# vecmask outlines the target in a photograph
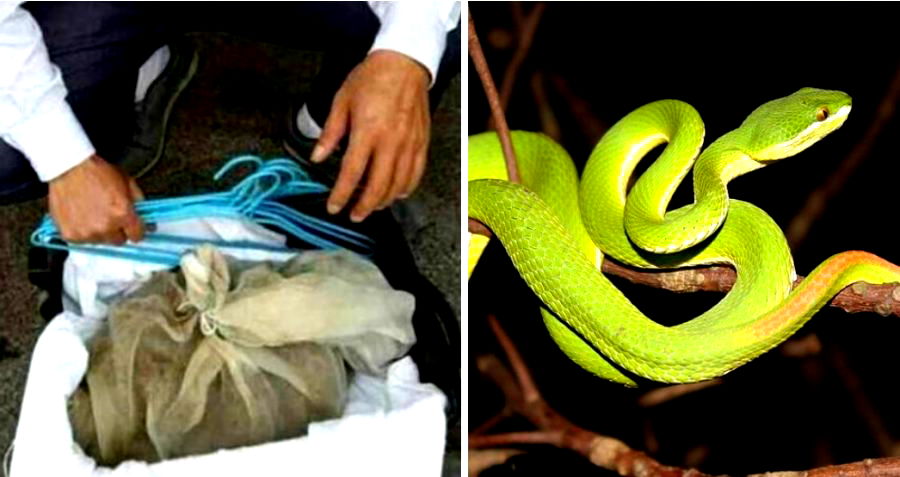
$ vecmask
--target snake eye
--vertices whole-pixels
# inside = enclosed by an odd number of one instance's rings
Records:
[[[827,108],[823,106],[818,109],[816,113],[816,119],[819,121],[823,121],[829,117],[829,112]]]

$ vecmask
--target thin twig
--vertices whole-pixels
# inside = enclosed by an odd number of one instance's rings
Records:
[[[515,2],[510,5],[517,19],[518,39],[516,48],[503,76],[499,95],[501,108],[506,112],[518,72],[531,47],[538,24],[546,7],[545,3],[537,3],[527,15],[523,15],[521,3]]]
[[[508,404],[502,410],[478,426],[468,434],[471,436],[476,436],[485,434],[501,422],[515,414],[513,410]]]
[[[644,445],[648,453],[655,454],[660,450],[660,446],[659,441],[653,427],[652,420],[646,414],[643,418],[643,423]]]
[[[885,425],[874,404],[866,393],[859,376],[849,365],[845,353],[836,347],[831,347],[828,354],[833,367],[853,401],[858,412],[862,418],[879,448],[882,455],[891,456],[897,456],[898,447],[897,442],[893,439]]]
[[[653,407],[685,395],[698,391],[722,384],[722,379],[717,378],[694,383],[683,384],[679,384],[658,388],[648,392],[638,398],[638,405],[642,407]]]
[[[558,141],[562,138],[561,128],[559,122],[547,96],[544,75],[541,71],[535,71],[531,78],[531,85],[532,95],[540,118],[542,132],[554,140]]]
[[[803,358],[816,355],[820,353],[823,346],[821,341],[815,333],[804,336],[792,338],[784,342],[779,348],[781,355],[792,358]]]
[[[520,182],[515,153],[511,141],[508,127],[499,100],[497,91],[492,78],[477,35],[473,17],[469,11],[469,52],[486,94],[506,162],[509,181],[516,183]]]
[[[482,471],[490,467],[504,463],[510,458],[524,453],[524,451],[516,449],[487,449],[485,450],[470,450],[468,456],[468,471],[469,477],[476,477]]]
[[[488,322],[497,339],[503,347],[511,364],[514,373],[518,380],[519,388],[522,392],[523,398],[527,406],[531,402],[542,399],[532,378],[521,356],[512,341],[499,324],[499,321],[492,315],[488,315]]]
[[[806,238],[811,227],[823,214],[826,209],[828,201],[842,189],[849,178],[870,154],[872,148],[878,136],[883,132],[884,128],[894,115],[900,96],[900,68],[898,68],[879,106],[875,118],[861,140],[855,146],[839,166],[821,185],[808,196],[804,205],[787,226],[786,236],[792,250],[796,249]]]
[[[531,444],[548,444],[562,447],[563,433],[560,431],[528,431],[526,432],[514,432],[499,434],[475,436],[470,436],[469,441],[470,446],[474,448],[483,448],[497,446]]]
[[[569,107],[570,112],[584,135],[591,144],[595,144],[602,136],[609,126],[594,114],[588,101],[573,92],[567,80],[563,76],[556,74],[549,76],[551,84]]]

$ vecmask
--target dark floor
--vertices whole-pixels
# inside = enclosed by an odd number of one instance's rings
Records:
[[[198,74],[180,99],[170,126],[164,159],[140,184],[147,196],[178,195],[210,187],[212,174],[226,156],[246,151],[268,157],[285,155],[280,140],[285,109],[290,98],[304,93],[316,71],[319,55],[226,35],[195,36],[200,49],[201,62]],[[404,211],[412,211],[412,219],[404,219],[407,238],[421,272],[440,289],[459,317],[460,307],[460,81],[458,75],[450,85],[433,120],[432,144],[427,172],[420,188],[407,202]],[[39,293],[27,280],[27,238],[45,209],[45,200],[0,208],[0,370],[0,451],[5,450],[13,437],[32,346],[44,323],[38,314]]]

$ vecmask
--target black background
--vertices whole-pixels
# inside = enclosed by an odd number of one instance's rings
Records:
[[[577,3],[551,2],[543,15],[528,56],[518,74],[507,116],[511,129],[541,130],[541,124],[529,80],[536,71],[543,75],[549,103],[558,118],[562,133],[560,140],[580,168],[598,138],[587,136],[553,79],[559,77],[606,127],[639,106],[663,98],[681,99],[696,107],[707,125],[706,144],[735,127],[758,105],[808,86],[845,91],[853,97],[853,110],[843,127],[802,154],[743,177],[729,185],[730,196],[758,204],[784,228],[801,209],[810,193],[821,186],[865,136],[899,68],[897,6],[891,3],[796,3],[774,2],[742,3]],[[494,312],[522,350],[543,394],[557,410],[586,428],[618,438],[669,465],[695,465],[705,472],[733,474],[801,469],[886,455],[873,436],[872,422],[900,442],[900,396],[895,385],[899,360],[900,319],[871,313],[853,314],[825,308],[796,337],[815,333],[823,343],[823,351],[809,358],[786,358],[777,348],[726,376],[724,384],[646,410],[637,406],[636,398],[658,385],[644,381],[636,391],[597,379],[568,361],[549,339],[540,319],[537,300],[512,268],[500,245],[493,243],[469,284],[470,364],[478,354],[500,353],[483,317]],[[898,118],[894,116],[871,142],[866,158],[829,202],[794,255],[797,272],[803,276],[831,254],[850,249],[866,250],[900,263],[895,222],[898,218]],[[641,310],[660,323],[675,324],[697,315],[720,299],[713,293],[675,294],[613,280]],[[495,80],[499,83],[514,50],[496,39],[516,35],[510,4],[476,2],[469,5]],[[470,424],[473,428],[501,409],[502,395],[471,366],[469,393]],[[543,474],[576,455],[534,447],[530,453],[483,475]],[[469,62],[469,134],[485,131],[489,114],[481,83]],[[528,430],[531,425],[513,418],[497,430]],[[853,395],[863,395],[871,405],[869,418]],[[674,202],[690,200],[690,188],[682,185]],[[855,385],[839,370],[845,367],[859,380]]]

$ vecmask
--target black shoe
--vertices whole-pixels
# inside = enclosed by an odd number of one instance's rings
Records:
[[[340,171],[341,160],[344,148],[340,146],[327,157],[325,161],[317,164],[310,160],[317,139],[304,136],[298,129],[296,119],[303,103],[299,102],[288,108],[285,120],[285,135],[283,141],[283,146],[290,156],[297,160],[310,175],[313,179],[330,187],[334,184]]]
[[[57,315],[63,311],[62,299],[63,295],[63,270],[65,261],[68,255],[67,251],[39,247],[31,245],[28,251],[28,277],[30,282],[40,290],[40,314],[44,320],[48,322]]]
[[[130,176],[137,178],[147,173],[161,158],[164,147],[167,124],[176,101],[180,94],[186,87],[195,74],[198,66],[198,52],[190,38],[182,37],[169,44],[170,58],[165,68],[149,87],[143,101],[136,104],[136,129],[131,142],[119,164]]]

